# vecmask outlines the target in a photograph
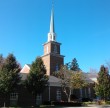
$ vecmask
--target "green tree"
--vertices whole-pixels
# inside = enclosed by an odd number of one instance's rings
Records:
[[[96,86],[95,84],[95,89],[96,95],[100,97],[102,99],[106,101],[108,97],[109,99],[110,95],[110,76],[108,71],[108,67],[107,69],[104,65],[102,65],[98,74],[97,81]]]
[[[41,93],[44,89],[48,83],[48,76],[46,74],[46,69],[41,58],[39,57],[38,56],[32,64],[30,70],[30,72],[26,80],[26,86],[31,93],[36,95]]]
[[[81,71],[81,69],[80,69],[76,58],[75,58],[72,60],[73,61],[66,64],[68,68],[69,69],[75,71]]]
[[[82,71],[79,71],[75,72],[77,71],[68,70],[67,66],[62,66],[59,71],[53,73],[53,75],[59,78],[61,78],[61,83],[60,81],[62,88],[63,92],[66,94],[68,101],[69,102],[70,102],[70,98],[72,90],[74,89],[78,89],[83,87],[86,86],[87,82],[86,84],[86,80],[84,74],[83,75]]]
[[[5,60],[1,55],[0,58],[1,58],[0,61],[0,66],[1,64],[0,69],[0,91],[2,94],[6,94],[11,92],[16,89],[16,88],[20,82],[20,78],[19,73],[21,69],[20,65],[19,64],[16,60],[15,56],[13,54],[9,54]]]
[[[5,106],[5,102],[6,96],[10,94],[11,92],[15,91],[20,83],[20,79],[21,79],[19,75],[19,73],[21,69],[20,65],[19,64],[16,60],[15,56],[12,54],[10,54],[6,57],[8,58],[3,58],[2,54],[1,56],[0,54],[0,97],[2,94],[4,102],[4,108]]]
[[[0,69],[2,68],[4,61],[4,59],[1,53],[0,56]]]

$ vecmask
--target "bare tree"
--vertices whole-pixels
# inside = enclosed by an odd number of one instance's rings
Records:
[[[97,69],[91,68],[90,69],[89,73],[98,73]]]
[[[73,89],[78,89],[84,87],[87,83],[86,84],[86,79],[83,73],[81,72],[83,71],[78,71],[78,72],[70,70],[68,70],[66,66],[61,66],[61,67],[59,71],[54,73],[55,76],[61,78],[61,83],[60,81],[62,88],[63,91],[66,95],[69,103],[70,101],[70,97]]]

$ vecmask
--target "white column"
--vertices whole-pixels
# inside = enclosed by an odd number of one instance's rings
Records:
[[[85,90],[85,99],[87,96],[86,87]]]
[[[91,90],[89,86],[88,90],[89,98],[91,97]]]
[[[50,84],[49,86],[49,102],[50,100]]]

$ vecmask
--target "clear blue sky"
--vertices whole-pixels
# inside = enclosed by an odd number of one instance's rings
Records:
[[[88,72],[91,68],[99,70],[100,65],[106,63],[106,61],[110,61],[110,0],[54,0],[54,6],[55,26],[55,30],[57,34],[57,41],[62,43],[61,50],[61,54],[66,56],[65,57],[65,63],[69,62],[74,58],[76,58],[78,62],[80,67],[83,71]],[[22,66],[27,63],[31,63],[36,57],[37,56],[43,55],[43,48],[42,44],[46,42],[47,42],[47,33],[49,32],[50,14],[52,6],[52,1],[50,0],[0,0],[0,54],[4,54],[3,55],[5,58],[9,53],[13,53],[16,57],[18,61]]]

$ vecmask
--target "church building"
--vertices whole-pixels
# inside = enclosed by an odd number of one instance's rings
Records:
[[[64,65],[64,57],[65,56],[61,55],[60,47],[61,43],[57,42],[55,30],[54,23],[54,11],[52,7],[51,13],[50,24],[50,28],[47,39],[47,42],[43,44],[44,49],[44,53],[41,57],[43,61],[47,71],[46,75],[47,74],[49,77],[49,81],[48,79],[49,86],[47,87],[46,88],[42,94],[38,94],[37,96],[33,96],[25,87],[18,87],[18,90],[10,94],[10,95],[7,99],[8,106],[9,105],[28,106],[37,105],[41,104],[48,101],[48,102],[55,101],[67,101],[67,97],[63,91],[60,82],[62,80],[53,76],[52,77],[52,73],[58,70],[59,70],[61,65]],[[81,97],[89,97],[93,98],[94,93],[93,91],[93,87],[88,87],[90,88],[86,88],[78,90],[74,93],[80,98]],[[20,76],[21,75],[23,81],[26,80],[28,73],[29,75],[30,69],[30,65],[26,63],[20,72]],[[0,106],[3,106],[3,101],[1,97],[0,100]],[[93,79],[88,78],[88,81],[91,81],[91,83],[95,83],[91,80]]]
[[[52,76],[52,73],[58,70],[59,70],[61,65],[64,65],[64,56],[60,54],[61,50],[60,52],[60,47],[61,43],[57,42],[56,37],[55,29],[54,24],[54,11],[52,7],[51,13],[50,24],[50,28],[47,39],[47,42],[43,44],[44,49],[44,53],[41,57],[43,61],[47,71],[46,75],[47,74],[49,76],[49,80],[48,81],[49,85],[44,91],[42,94],[38,94],[35,99],[35,103],[38,104],[45,103],[43,102],[50,101],[66,101],[68,100],[66,94],[63,92],[60,81],[62,79],[57,78],[54,76]],[[79,89],[75,91],[74,92],[76,96],[77,94],[78,98],[86,97],[93,98],[94,94],[93,89],[94,88],[90,86],[88,89],[88,87],[83,89]],[[28,65],[26,64],[23,68],[20,73],[21,73],[22,77],[22,80],[25,80],[30,70],[30,65]],[[32,98],[29,98],[28,95],[28,90],[27,93],[25,92],[26,93],[25,97],[26,103],[30,103],[32,100]],[[91,83],[94,83],[92,79],[88,78],[87,80]]]

